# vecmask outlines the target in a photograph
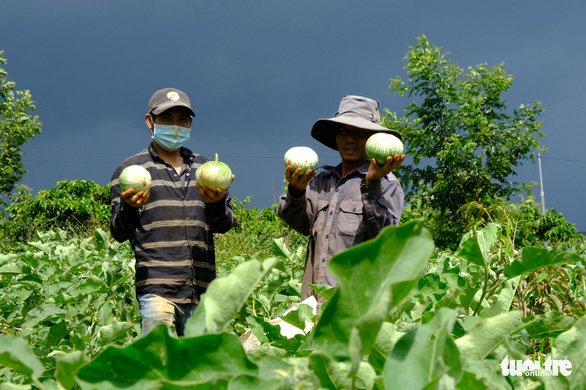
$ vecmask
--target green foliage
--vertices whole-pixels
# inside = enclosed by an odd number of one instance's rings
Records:
[[[86,359],[94,356],[111,344],[122,345],[137,335],[138,313],[134,290],[133,265],[134,261],[129,244],[116,243],[101,229],[84,238],[75,238],[62,229],[51,233],[37,233],[21,252],[0,255],[0,334],[23,337],[33,349],[42,363],[41,376],[35,368],[33,375],[10,364],[21,375],[44,378],[58,373],[58,363],[65,354],[81,352]],[[16,381],[20,375],[0,368],[0,376],[3,380]]]
[[[109,186],[101,186],[92,181],[82,180],[66,181],[59,181],[54,189],[39,191],[36,197],[31,197],[30,192],[22,187],[12,203],[4,211],[4,217],[1,222],[2,232],[0,236],[0,241],[16,242],[23,242],[32,238],[35,231],[48,231],[58,228],[86,235],[90,234],[97,228],[107,229],[110,213]]]
[[[5,197],[9,197],[15,186],[26,172],[21,161],[21,147],[41,132],[41,124],[38,120],[38,116],[31,116],[31,112],[36,108],[29,91],[14,91],[15,83],[7,80],[7,72],[0,66],[0,205],[6,205]],[[0,65],[8,63],[4,56],[4,51],[0,51]]]
[[[584,277],[586,246],[582,237],[555,209],[542,216],[532,197],[513,205],[507,199],[524,186],[507,181],[521,161],[538,148],[540,103],[520,107],[509,115],[501,96],[513,83],[501,65],[490,70],[484,65],[464,70],[444,59],[444,55],[422,36],[407,56],[410,82],[394,79],[390,88],[400,94],[422,98],[407,107],[407,118],[387,111],[386,125],[401,129],[415,165],[402,167],[399,173],[409,197],[401,226],[385,228],[379,236],[335,256],[328,267],[340,282],[336,287],[313,286],[326,300],[316,313],[299,299],[307,239],[293,231],[277,217],[275,207],[261,210],[245,208],[250,199],[234,200],[235,229],[215,237],[218,273],[186,328],[187,337],[175,339],[163,324],[141,338],[138,307],[134,293],[134,259],[129,243],[117,244],[105,231],[110,214],[108,187],[85,181],[59,182],[54,189],[41,191],[34,199],[29,188],[17,185],[9,207],[3,210],[0,237],[0,388],[79,389],[302,389],[537,389],[586,388],[586,283]],[[546,355],[573,363],[572,376],[504,376],[498,366],[505,357],[521,360]],[[284,333],[285,326],[298,330],[295,335]]]
[[[255,207],[251,208],[245,208],[250,202],[250,197],[243,200],[234,199],[232,205],[236,223],[235,227],[224,234],[214,235],[215,242],[217,273],[219,277],[226,276],[232,273],[234,269],[242,264],[254,259],[259,260],[274,256],[279,257],[282,261],[270,269],[263,281],[247,298],[247,302],[232,319],[231,326],[237,334],[243,334],[252,326],[255,330],[273,326],[268,322],[286,311],[291,305],[300,301],[301,283],[305,261],[307,238],[293,230],[280,219],[277,215],[275,207],[260,209]]]
[[[316,328],[314,341],[321,351],[326,352],[336,358],[351,359],[353,363],[353,370],[356,370],[365,352],[370,350],[381,325],[390,309],[396,307],[413,288],[418,278],[423,272],[434,247],[432,239],[421,223],[410,223],[399,229],[385,229],[376,239],[354,247],[333,258],[328,267],[330,271],[339,280],[338,291],[328,303]]]
[[[15,346],[8,335],[20,336],[33,348],[35,357],[28,348],[15,348],[0,351],[0,380],[23,384],[28,377],[40,389],[50,376],[67,388],[76,383],[71,374],[110,345],[124,345],[133,340],[140,332],[138,307],[134,294],[134,276],[133,255],[129,243],[119,244],[99,228],[92,236],[80,238],[62,229],[55,232],[38,233],[19,251],[0,256],[0,334],[4,335],[0,345]],[[224,298],[223,311],[217,311],[217,306],[212,306],[210,313],[218,312],[221,316],[217,330],[223,330],[227,324],[221,322],[223,317],[236,330],[243,331],[249,318],[266,316],[267,324],[274,313],[281,313],[290,307],[291,303],[299,301],[301,267],[298,262],[305,252],[299,249],[291,252],[281,238],[272,243],[275,254],[282,258],[276,266],[265,259],[263,274],[251,268],[246,274],[252,278],[245,290],[238,289],[242,272],[227,267],[235,267],[242,263],[245,268],[255,264],[250,258],[238,257],[232,261],[219,263],[221,274],[231,275],[224,282],[227,286],[222,287],[222,280],[210,287],[210,299]],[[231,285],[237,286],[236,295],[228,293]],[[234,317],[242,318],[243,324],[234,324]],[[200,313],[205,313],[206,303],[202,301]],[[37,367],[32,372],[26,367]],[[258,286],[264,275],[262,287]]]
[[[540,130],[542,123],[535,118],[543,111],[540,102],[535,102],[531,105],[521,105],[509,114],[502,96],[512,85],[513,78],[505,72],[503,63],[490,69],[485,63],[464,69],[445,58],[447,53],[442,53],[439,48],[430,44],[425,36],[420,36],[417,45],[410,48],[405,58],[408,62],[406,68],[409,78],[407,82],[398,77],[391,81],[390,90],[402,96],[419,98],[406,107],[406,118],[398,119],[396,114],[388,112],[384,121],[386,126],[401,130],[408,154],[413,157],[413,166],[402,166],[397,171],[409,198],[419,198],[415,204],[422,213],[428,213],[433,220],[429,225],[437,245],[443,247],[458,240],[465,231],[465,225],[456,212],[461,206],[470,202],[484,202],[495,197],[508,198],[526,186],[510,181],[510,177],[515,174],[515,170],[525,159],[533,157],[534,150],[541,150],[536,137],[544,137]]]
[[[216,245],[216,257],[222,261],[231,261],[231,256],[255,256],[262,259],[273,255],[271,244],[275,239],[282,239],[283,245],[295,248],[307,245],[307,238],[293,230],[278,217],[275,206],[260,210],[256,207],[246,208],[250,201],[250,197],[243,200],[233,199],[232,206],[236,221],[236,225],[228,232],[214,237]]]
[[[341,282],[330,293],[319,316],[312,316],[302,304],[282,318],[298,328],[310,321],[314,328],[287,339],[268,319],[245,317],[262,340],[257,347],[244,347],[232,320],[244,311],[250,313],[251,297],[271,284],[282,290],[289,279],[291,261],[298,255],[279,241],[272,247],[281,259],[242,259],[227,275],[212,282],[193,318],[187,323],[187,337],[175,339],[162,324],[148,335],[137,339],[137,317],[133,318],[134,327],[125,324],[136,313],[130,292],[120,295],[131,278],[129,246],[113,243],[109,237],[99,232],[86,241],[74,239],[68,245],[55,244],[55,234],[30,243],[36,252],[1,257],[3,331],[0,340],[0,377],[13,383],[32,384],[37,388],[110,389],[114,388],[277,389],[353,389],[436,388],[471,389],[534,388],[538,389],[584,388],[586,375],[581,368],[586,362],[586,322],[573,303],[584,299],[583,279],[575,279],[566,291],[565,311],[546,303],[538,310],[524,310],[539,292],[530,286],[534,278],[553,281],[560,270],[582,270],[586,259],[584,243],[570,249],[525,247],[517,254],[501,226],[494,224],[467,233],[456,252],[433,249],[434,244],[422,223],[413,222],[399,227],[388,227],[376,238],[333,257],[331,269]],[[504,357],[522,360],[539,353],[558,359],[568,358],[574,367],[570,377],[504,377],[499,366]],[[41,292],[53,294],[45,299],[29,300]],[[93,276],[81,271],[79,264],[87,264]],[[553,289],[541,292],[542,298],[557,292]],[[75,265],[69,270],[59,268],[61,263]],[[111,264],[125,264],[114,271]],[[567,272],[571,280],[578,273]],[[281,277],[280,284],[270,277]]]
[[[281,259],[275,265],[269,268],[261,283],[255,284],[255,289],[248,295],[246,304],[233,316],[230,326],[236,334],[243,334],[252,328],[256,337],[263,340],[276,340],[282,338],[278,332],[266,335],[262,332],[262,328],[272,328],[271,320],[281,315],[293,305],[300,302],[301,288],[306,249],[304,243],[299,245],[292,251],[285,243],[284,237],[273,240],[271,247],[265,244],[261,247],[257,247],[258,252],[270,251],[271,256],[275,256]],[[259,256],[243,255],[245,256],[235,256],[226,261],[218,262],[218,275],[228,276],[233,274],[235,269],[253,260],[258,260]],[[265,225],[269,231],[272,223],[265,221]]]
[[[261,263],[254,261],[248,261],[241,264],[228,275],[219,279],[208,288],[203,296],[196,312],[186,329],[186,336],[194,337],[208,333],[215,333],[223,331],[227,327],[229,323],[240,310],[247,299],[257,287],[260,282],[265,276],[274,266],[277,260],[276,258],[270,258]]]
[[[525,200],[522,196],[519,203],[506,202],[502,199],[497,198],[485,201],[483,205],[478,202],[471,202],[464,205],[458,210],[459,217],[465,224],[466,230],[494,223],[502,224],[506,230],[506,234],[512,238],[512,242],[516,247],[564,244],[572,245],[583,240],[583,236],[577,232],[575,226],[564,219],[563,215],[552,209],[542,216],[539,204],[535,202],[533,196]]]

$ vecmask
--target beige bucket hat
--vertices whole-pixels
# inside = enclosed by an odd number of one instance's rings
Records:
[[[312,137],[332,149],[337,150],[335,130],[342,125],[346,125],[360,129],[373,132],[383,132],[391,134],[402,140],[402,136],[398,131],[389,129],[380,124],[380,114],[379,109],[380,103],[376,100],[361,96],[353,95],[345,95],[341,101],[338,111],[333,118],[325,118],[317,120],[313,126],[311,132]]]

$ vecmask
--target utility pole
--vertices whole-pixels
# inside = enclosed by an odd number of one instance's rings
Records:
[[[539,169],[540,183],[541,207],[541,211],[542,215],[545,215],[545,202],[544,189],[542,172],[541,163],[541,156],[539,152],[538,153],[538,163]]]

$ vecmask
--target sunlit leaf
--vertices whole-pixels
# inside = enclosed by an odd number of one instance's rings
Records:
[[[85,354],[80,351],[73,351],[69,353],[56,357],[56,369],[55,378],[61,385],[64,389],[71,389],[76,384],[75,375],[81,367],[90,362],[90,358]]]
[[[247,358],[241,343],[237,336],[227,333],[213,334],[190,338],[175,338],[170,335],[168,329],[164,324],[160,324],[148,334],[125,348],[109,347],[91,362],[78,371],[77,378],[83,389],[142,388],[160,388],[167,384],[176,383],[183,386],[194,386],[200,384],[212,385],[217,382],[224,383],[232,377],[240,375],[258,375],[258,367]]]
[[[383,370],[383,378],[386,389],[411,389],[416,390],[423,389],[430,384],[438,382],[445,373],[454,378],[456,382],[460,380],[461,374],[459,351],[450,336],[457,314],[454,310],[444,308],[439,310],[430,322],[411,329],[397,343],[388,357]]]
[[[386,227],[377,238],[356,246],[334,257],[329,264],[329,269],[339,282],[337,291],[328,303],[316,327],[314,340],[320,350],[340,359],[352,357],[355,366],[363,354],[369,351],[388,312],[405,297],[413,287],[421,275],[434,247],[432,239],[421,223],[415,222],[398,227]]]
[[[30,377],[38,378],[44,371],[44,367],[40,360],[35,355],[33,351],[24,339],[19,337],[7,335],[0,335],[0,365],[12,368],[18,372]]]
[[[504,268],[504,275],[508,278],[512,278],[537,269],[547,266],[563,263],[572,263],[581,261],[582,259],[579,255],[563,250],[555,248],[550,249],[531,247],[525,247],[522,252],[522,256],[511,263]]]
[[[270,258],[263,261],[262,263],[256,260],[251,260],[241,264],[230,274],[224,277],[213,280],[202,297],[199,305],[193,316],[188,322],[186,326],[185,335],[189,337],[199,336],[204,334],[224,331],[226,327],[249,297],[263,277],[268,273],[278,260],[275,258]]]
[[[337,362],[321,352],[314,352],[309,356],[312,369],[320,380],[322,388],[331,389],[373,389],[376,374],[370,365],[363,362],[360,365],[354,378],[350,375],[351,371],[351,366],[350,362]]]
[[[468,333],[455,341],[463,357],[476,360],[482,360],[503,342],[503,337],[516,333],[530,324],[521,320],[522,313],[517,311],[512,311],[482,320],[472,327]]]
[[[98,336],[98,343],[100,346],[104,346],[108,344],[113,343],[126,337],[129,330],[133,329],[133,324],[126,322],[120,322],[113,320],[109,325],[103,326],[99,329]]]

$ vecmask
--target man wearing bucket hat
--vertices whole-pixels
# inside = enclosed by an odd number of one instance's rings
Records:
[[[112,235],[119,243],[129,239],[135,254],[136,294],[140,307],[142,335],[147,334],[156,324],[165,323],[170,329],[174,324],[177,336],[183,336],[185,324],[195,311],[201,295],[215,276],[215,263],[213,233],[225,233],[235,224],[228,191],[218,188],[214,191],[195,183],[195,170],[210,158],[192,152],[183,146],[190,138],[192,120],[195,115],[187,95],[176,88],[165,88],[154,93],[149,102],[145,121],[153,139],[152,143],[141,152],[123,161],[112,176],[110,197],[112,206],[110,229]],[[147,169],[153,179],[150,191],[134,193],[133,189],[121,190],[119,179],[122,169],[132,165],[139,165]]]
[[[302,287],[302,301],[313,295],[320,303],[324,299],[307,285],[312,284],[335,286],[338,282],[326,268],[330,258],[350,247],[375,237],[386,225],[399,225],[404,199],[402,187],[391,171],[401,165],[406,155],[389,157],[385,165],[380,167],[374,159],[368,160],[365,150],[365,144],[370,135],[379,132],[389,133],[401,139],[400,133],[380,125],[379,101],[360,96],[347,95],[342,99],[338,111],[333,118],[319,119],[311,130],[312,137],[341,154],[342,162],[335,167],[323,167],[325,171],[316,176],[316,171],[301,172],[301,167],[293,172],[290,165],[286,168],[285,175],[289,183],[286,195],[281,197],[278,209],[279,216],[294,229],[309,237]]]

